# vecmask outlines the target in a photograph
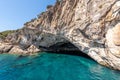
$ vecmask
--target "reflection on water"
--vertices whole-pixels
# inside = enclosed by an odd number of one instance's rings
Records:
[[[2,54],[0,56],[0,80],[120,80],[120,72],[112,70],[109,69],[98,64],[92,60],[88,59],[78,56],[74,56],[62,54],[57,54],[43,53],[41,54],[40,52],[40,54],[36,56],[32,56],[20,57],[18,55]]]

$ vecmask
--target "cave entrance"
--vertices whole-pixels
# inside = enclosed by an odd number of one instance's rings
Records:
[[[88,55],[79,50],[77,47],[72,44],[73,43],[68,42],[62,43],[64,42],[61,42],[57,43],[49,47],[49,51],[45,51],[47,52],[51,52],[49,53],[53,52],[51,53],[64,54],[77,56],[81,56],[86,58],[90,58],[91,59]]]

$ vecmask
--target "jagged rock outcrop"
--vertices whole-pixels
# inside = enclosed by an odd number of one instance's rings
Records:
[[[120,29],[120,1],[118,0],[60,0],[62,1],[57,0],[56,4],[54,6],[50,6],[47,10],[47,11],[41,14],[37,19],[33,19],[32,21],[25,23],[24,28],[20,30],[15,32],[15,33],[8,36],[5,41],[10,42],[12,46],[15,45],[19,46],[23,51],[27,49],[32,45],[39,49],[40,46],[45,47],[51,46],[57,43],[58,42],[66,42],[66,40],[75,45],[81,51],[87,54],[96,61],[101,64],[115,69],[120,70],[120,35],[119,37]],[[42,37],[39,35],[43,35]],[[11,48],[11,52],[12,54],[12,50]]]

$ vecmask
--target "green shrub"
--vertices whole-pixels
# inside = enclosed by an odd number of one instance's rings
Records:
[[[8,30],[6,31],[0,32],[0,38],[3,39],[6,37],[7,37],[7,35],[15,32],[15,30]]]

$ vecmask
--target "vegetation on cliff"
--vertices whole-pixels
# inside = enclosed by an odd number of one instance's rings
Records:
[[[8,34],[11,34],[15,32],[15,30],[9,30],[1,32],[0,33],[0,38],[3,39],[6,37],[7,37]]]

